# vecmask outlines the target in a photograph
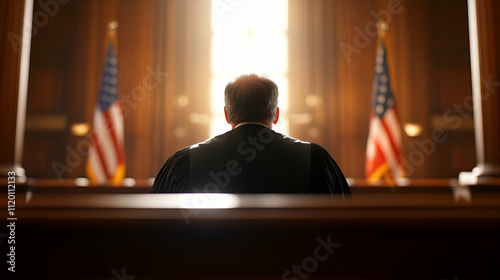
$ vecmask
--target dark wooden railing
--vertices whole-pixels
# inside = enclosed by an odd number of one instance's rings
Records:
[[[147,187],[119,188],[67,187],[37,183],[17,187],[15,195],[16,206],[14,216],[8,216],[7,191],[2,191],[0,200],[2,220],[15,223],[15,274],[6,270],[10,265],[3,260],[1,275],[6,273],[7,279],[114,279],[158,279],[499,279],[500,247],[500,193],[497,186],[462,186],[425,184],[402,187],[352,186],[352,197],[346,199],[306,195],[225,195],[146,194]],[[4,257],[11,252],[7,237],[12,234],[9,227],[0,231],[1,250]]]

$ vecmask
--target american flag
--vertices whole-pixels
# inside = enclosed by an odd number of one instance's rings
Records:
[[[391,182],[399,178],[405,177],[404,167],[402,162],[401,147],[401,128],[396,111],[394,96],[391,89],[387,59],[386,45],[384,40],[380,39],[378,44],[375,71],[372,92],[372,105],[371,109],[369,134],[367,142],[366,161],[366,176],[369,180],[382,179]]]
[[[100,91],[94,113],[92,139],[87,162],[87,175],[91,183],[102,185],[118,185],[122,182],[125,172],[124,139],[124,128],[122,107],[119,99],[118,90],[118,78],[117,55],[116,48],[113,40],[110,40],[107,52],[105,64]]]

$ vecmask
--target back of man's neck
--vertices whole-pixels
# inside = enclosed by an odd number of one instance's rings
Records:
[[[272,129],[272,123],[270,122],[241,122],[239,123],[231,123],[232,129],[234,129],[241,126],[251,124],[255,124],[260,125],[266,127],[270,129]]]

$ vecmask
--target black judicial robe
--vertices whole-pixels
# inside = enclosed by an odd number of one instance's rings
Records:
[[[342,172],[336,163],[324,148],[316,144],[301,141],[276,132],[262,125],[253,123],[240,125],[232,130],[195,145],[181,149],[168,159],[155,178],[151,193],[192,193],[205,192],[228,193],[310,193],[333,194],[350,194],[349,187]]]

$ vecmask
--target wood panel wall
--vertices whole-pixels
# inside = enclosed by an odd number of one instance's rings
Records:
[[[88,136],[74,136],[70,130],[74,123],[92,123],[94,109],[101,81],[107,42],[107,24],[113,20],[118,20],[118,61],[119,91],[124,113],[127,177],[145,178],[154,176],[169,155],[194,141],[201,141],[206,137],[208,130],[190,122],[188,117],[191,112],[201,112],[208,100],[203,87],[208,84],[209,41],[207,36],[198,34],[211,25],[207,24],[209,17],[201,13],[207,10],[209,2],[185,1],[173,1],[96,0],[92,1],[72,1],[61,7],[57,14],[39,31],[39,35],[33,38],[33,45],[28,106],[29,123],[26,138],[26,151],[24,161],[30,177],[69,178],[85,175],[85,163],[89,142]],[[190,109],[178,105],[178,96],[189,97]],[[37,119],[52,123],[49,127],[41,125]],[[35,5],[35,13],[43,9],[40,5]]]
[[[310,114],[313,119],[309,122],[299,122],[292,126],[291,134],[296,137],[319,143],[328,149],[348,177],[364,177],[365,148],[369,127],[369,119],[377,37],[374,32],[375,15],[381,15],[389,24],[387,36],[390,66],[393,70],[391,82],[401,123],[416,123],[422,125],[422,133],[416,137],[409,137],[403,134],[403,149],[409,177],[456,177],[460,171],[472,169],[475,163],[472,112],[466,109],[462,112],[455,112],[457,107],[464,103],[471,94],[466,1],[377,1],[369,0],[347,1],[309,1],[297,0],[290,2],[290,17],[298,19],[290,22],[290,74],[291,78],[290,93],[294,97],[291,101],[291,115]],[[312,96],[321,101],[318,105],[307,105],[306,99]],[[436,142],[432,135],[437,132],[446,140],[441,143]]]
[[[119,21],[118,38],[119,89],[125,114],[127,177],[143,178],[154,177],[166,158],[180,148],[208,138],[208,125],[193,120],[192,115],[209,114],[210,68],[210,1],[151,0],[147,1],[122,0],[88,1],[75,0],[63,5],[33,39],[28,105],[28,118],[32,125],[27,127],[24,164],[28,177],[83,177],[88,141],[86,136],[75,136],[69,131],[73,123],[90,123],[101,79],[106,46],[106,24],[113,19]],[[363,30],[375,18],[369,13],[388,9],[390,1],[374,0],[291,0],[289,5],[290,107],[289,111],[291,136],[323,145],[337,161],[347,177],[364,177],[364,164],[376,46],[376,38],[372,37],[348,60],[339,47],[342,42],[354,45],[356,27]],[[414,122],[422,125],[423,133],[415,138],[404,136],[404,153],[409,162],[413,155],[410,177],[455,177],[460,171],[472,169],[475,165],[473,132],[470,120],[451,110],[471,95],[466,1],[440,0],[401,1],[402,12],[392,15],[388,35],[394,76],[392,82],[401,122]],[[436,128],[444,129],[448,138],[427,154],[421,148]],[[66,167],[57,175],[53,163]],[[47,128],[39,124],[46,122],[53,124]],[[151,71],[161,73],[153,78]],[[35,12],[42,9],[35,3]],[[423,154],[422,160],[416,156]]]

